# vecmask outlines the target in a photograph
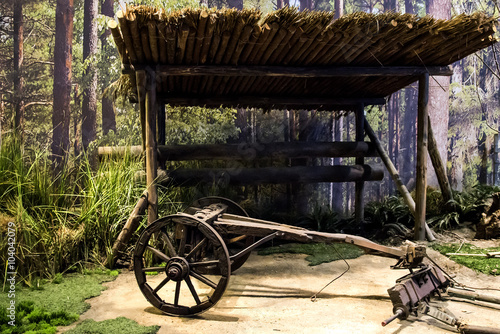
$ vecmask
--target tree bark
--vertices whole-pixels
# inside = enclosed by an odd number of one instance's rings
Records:
[[[106,96],[103,95],[101,100],[102,112],[102,131],[104,136],[112,130],[116,133],[116,124],[115,111],[113,101]],[[105,64],[110,62],[106,48],[107,45],[106,40],[111,33],[110,29],[106,29],[100,37],[102,50],[102,59]],[[114,0],[103,0],[101,6],[101,14],[105,15],[109,17],[114,17]],[[103,86],[106,87],[109,85],[109,81],[106,81]],[[106,73],[106,77],[108,77],[110,73]]]
[[[54,48],[54,74],[53,97],[53,113],[52,117],[53,133],[53,140],[51,148],[52,154],[52,162],[56,172],[61,170],[64,159],[68,153],[69,145],[70,103],[71,98],[72,58],[73,17],[73,0],[57,0],[56,9],[55,43]]]
[[[24,84],[22,69],[24,55],[23,42],[23,33],[24,29],[23,14],[23,0],[16,0],[14,3],[13,19],[14,33],[14,90],[15,116],[15,122],[14,124],[15,128],[22,136],[24,131],[24,100],[23,96]]]
[[[239,10],[242,10],[243,8],[243,0],[227,0],[228,7],[231,8],[235,8]]]
[[[334,11],[335,11],[334,15],[334,19],[338,19],[340,17],[344,15],[344,0],[335,0],[334,3]]]
[[[405,13],[411,14],[415,14],[414,9],[413,0],[405,0]]]
[[[308,10],[312,10],[312,0],[300,0],[300,11]]]
[[[434,134],[437,142],[440,155],[445,167],[447,163],[447,147],[449,115],[449,91],[450,77],[430,77],[429,102],[429,113],[433,127]],[[451,4],[450,0],[428,0],[427,13],[437,19],[449,19],[451,16]],[[428,173],[428,186],[439,188],[439,183],[429,158],[427,167]]]
[[[402,136],[401,145],[402,156],[400,169],[403,182],[411,192],[415,183],[410,180],[414,179],[413,171],[415,170],[415,158],[416,150],[415,146],[416,130],[415,126],[416,122],[416,116],[417,112],[416,108],[417,104],[417,87],[413,85],[405,89],[405,109],[403,117],[403,128],[401,132]]]
[[[83,61],[88,63],[85,72],[85,86],[83,90],[82,115],[82,142],[84,150],[87,151],[91,142],[96,139],[96,120],[97,98],[97,73],[96,68],[92,59],[96,55],[97,49],[97,22],[98,4],[97,0],[85,0],[84,9]]]
[[[384,0],[384,11],[396,11],[396,0]]]

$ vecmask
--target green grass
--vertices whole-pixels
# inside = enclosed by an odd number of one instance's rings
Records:
[[[31,288],[27,287],[16,286],[15,296],[16,308],[16,326],[12,327],[8,323],[11,319],[7,318],[7,307],[11,300],[5,292],[0,295],[0,326],[2,334],[27,333],[37,333],[41,334],[56,333],[56,326],[69,325],[78,319],[80,314],[86,311],[90,306],[85,300],[99,295],[105,288],[102,283],[115,279],[119,272],[108,270],[94,270],[79,274],[57,275],[51,283],[46,280],[36,280]]]
[[[304,254],[308,255],[305,259],[308,261],[310,266],[313,266],[338,260],[345,259],[350,259],[357,258],[365,253],[359,248],[355,246],[347,244],[327,244],[321,243],[301,244],[291,243],[289,244],[285,244],[262,249],[258,251],[258,255],[267,255],[281,253]]]
[[[128,156],[115,160],[102,160],[97,170],[92,170],[86,157],[69,158],[61,174],[53,175],[51,163],[47,151],[40,148],[24,148],[14,136],[4,136],[0,150],[0,234],[6,232],[8,222],[14,222],[16,229],[16,253],[19,264],[16,268],[18,273],[18,280],[28,285],[39,277],[50,278],[76,264],[92,263],[102,265],[108,262],[113,244],[123,225],[146,186],[143,180],[136,178],[136,172],[143,171],[143,159]],[[177,194],[168,188],[159,188],[159,205],[169,213],[178,210]],[[0,238],[0,263],[5,263],[7,254],[7,238]],[[140,231],[138,231],[130,242],[132,246]],[[2,267],[0,276],[3,280],[4,271]]]
[[[476,271],[491,275],[500,275],[500,258],[491,258],[468,256],[450,256],[450,259],[460,264],[470,268]],[[438,251],[444,255],[448,253],[484,254],[488,252],[500,252],[500,247],[485,248],[483,249],[479,248],[467,243],[463,244],[460,249],[461,244],[455,243],[453,244],[438,244],[432,245],[432,248]]]
[[[23,333],[38,334],[52,334],[57,332],[57,326],[63,326],[68,325],[77,320],[79,316],[76,314],[64,311],[49,312],[42,308],[35,306],[33,302],[23,301],[16,305],[15,316],[15,326],[13,326],[12,320],[7,315],[6,308],[2,307],[0,310],[0,330],[2,334],[19,334]]]
[[[92,297],[98,296],[106,288],[102,286],[102,282],[107,282],[115,279],[119,272],[107,270],[106,271],[96,270],[95,272],[87,271],[83,274],[72,273],[62,276],[57,276],[55,282],[49,282],[45,280],[35,280],[32,287],[24,287],[16,286],[16,303],[27,302],[25,301],[33,302],[34,306],[42,308],[48,312],[67,311],[65,312],[80,314],[87,310],[91,306],[85,300]],[[3,308],[7,306],[9,301],[7,294],[3,293],[0,296],[0,306]]]
[[[158,332],[160,326],[150,326],[146,327],[138,325],[135,321],[122,317],[117,318],[98,322],[92,320],[86,320],[81,323],[73,329],[66,332],[66,333],[71,334],[120,334],[124,333],[131,334],[153,334]]]

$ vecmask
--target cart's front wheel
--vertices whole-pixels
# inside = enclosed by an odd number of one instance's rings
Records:
[[[229,253],[220,235],[208,224],[191,216],[183,214],[178,214],[162,218],[152,223],[142,234],[137,243],[134,254],[134,271],[139,287],[146,298],[152,305],[167,314],[177,316],[186,316],[195,315],[205,311],[216,304],[223,294],[228,284],[231,271]]]

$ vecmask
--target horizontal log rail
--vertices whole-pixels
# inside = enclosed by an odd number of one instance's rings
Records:
[[[202,106],[212,108],[218,108],[222,105],[228,107],[249,107],[273,109],[301,109],[326,111],[341,110],[354,110],[360,103],[366,105],[385,105],[386,101],[384,97],[358,98],[338,98],[316,97],[290,97],[248,96],[197,97],[181,95],[163,94],[159,93],[156,97],[166,104],[177,106]]]
[[[171,76],[217,76],[246,77],[250,76],[273,77],[290,77],[307,78],[330,77],[353,77],[382,76],[419,76],[426,73],[435,76],[439,75],[446,76],[450,76],[453,72],[449,66],[392,66],[388,67],[334,66],[250,66],[239,65],[237,66],[225,65],[200,65],[196,66],[186,65],[157,65],[149,68],[156,70],[158,76],[166,75]],[[121,69],[123,74],[130,74],[137,70],[146,68],[137,64],[136,67],[130,67]]]
[[[339,182],[374,181],[379,181],[383,179],[384,174],[382,168],[377,168],[367,165],[356,165],[352,166],[305,167],[301,166],[291,167],[238,168],[214,169],[205,168],[195,169],[180,169],[167,172],[169,178],[159,181],[161,184],[179,186],[195,186],[201,183],[216,184],[224,186],[230,184],[234,185],[304,183]]]
[[[370,142],[318,142],[314,143],[304,142],[279,142],[267,144],[254,143],[250,144],[245,143],[241,144],[215,144],[193,145],[158,145],[158,151],[159,159],[171,161],[206,160],[243,160],[250,161],[256,159],[274,158],[272,159],[291,158],[324,157],[379,157],[374,144]],[[135,156],[141,155],[143,151],[141,146],[117,146],[113,147],[98,147],[99,156],[121,156],[128,154]]]

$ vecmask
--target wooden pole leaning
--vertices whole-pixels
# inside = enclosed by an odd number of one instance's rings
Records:
[[[409,209],[411,213],[414,217],[416,216],[415,211],[415,202],[412,197],[410,193],[402,181],[398,172],[387,153],[383,148],[378,138],[366,119],[365,120],[365,130],[367,135],[375,146],[383,162],[392,178],[398,190]],[[432,241],[437,240],[425,222],[426,237],[428,241]]]
[[[355,184],[355,218],[356,222],[362,222],[364,219],[364,181],[357,181]],[[356,142],[363,142],[365,135],[365,129],[364,127],[365,123],[364,108],[364,104],[358,104],[355,111],[356,123]],[[360,165],[364,164],[364,157],[356,157],[356,164]]]
[[[156,186],[157,170],[157,151],[156,132],[157,114],[156,91],[156,75],[154,71],[148,68],[142,73],[146,78],[146,84],[143,92],[139,92],[139,97],[141,108],[141,115],[144,107],[145,121],[144,125],[145,129],[145,145],[146,167],[146,177],[148,197],[148,225],[157,219],[157,201],[158,199]],[[141,96],[144,96],[144,102],[142,102]]]
[[[416,175],[416,199],[415,222],[414,236],[415,240],[424,240],[425,238],[426,201],[427,175],[427,163],[428,141],[428,116],[429,94],[429,74],[427,73],[420,76],[419,80],[418,103],[417,134],[417,152]]]
[[[138,201],[131,214],[124,225],[122,230],[118,236],[112,248],[112,256],[109,260],[108,265],[109,267],[113,267],[117,259],[121,252],[125,250],[126,246],[132,235],[137,229],[144,215],[148,205],[148,194],[146,190],[145,190]]]

